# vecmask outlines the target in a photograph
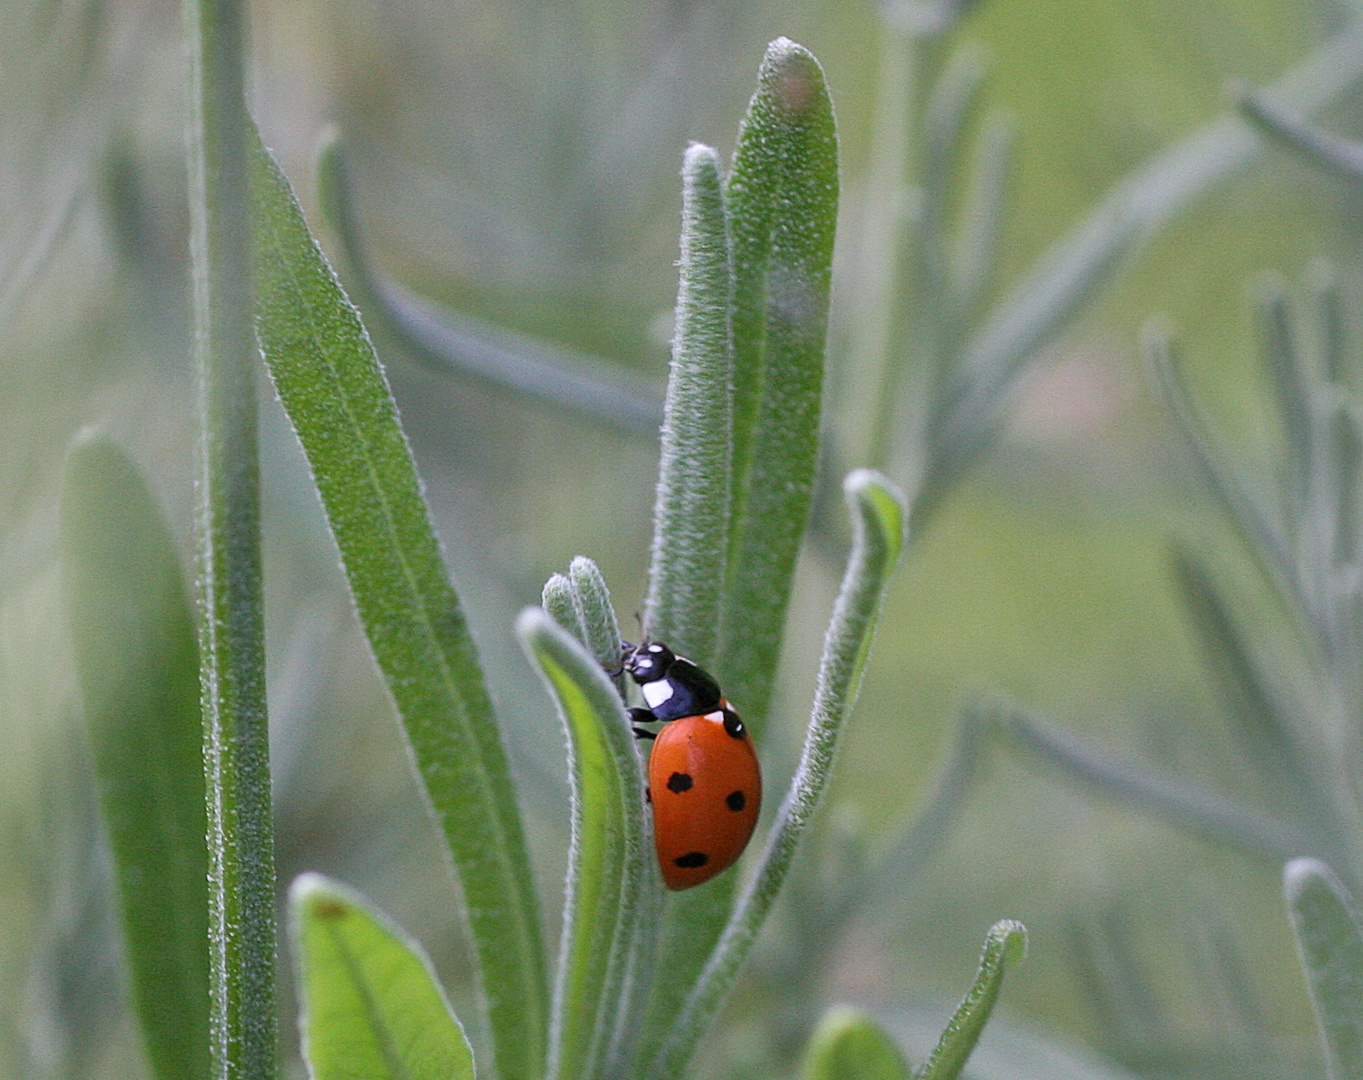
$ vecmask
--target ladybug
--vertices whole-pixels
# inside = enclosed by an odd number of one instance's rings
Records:
[[[761,780],[757,756],[742,720],[723,697],[714,677],[659,642],[645,642],[637,646],[623,643],[622,667],[639,686],[647,707],[628,710],[635,723],[663,722],[666,726],[656,735],[635,726],[638,737],[655,739],[648,764],[648,796],[653,808],[655,847],[662,875],[669,889],[680,890],[702,884],[735,863],[751,837],[760,810]]]

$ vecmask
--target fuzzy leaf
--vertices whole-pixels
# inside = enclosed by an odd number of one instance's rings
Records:
[[[639,895],[652,866],[644,835],[643,776],[633,734],[614,686],[601,666],[539,608],[523,611],[516,626],[523,647],[555,701],[568,738],[570,777],[572,784],[572,831],[563,930],[551,1025],[548,1077],[562,1080],[598,1075],[607,1052],[640,910]]]
[[[1025,956],[1027,940],[1026,930],[1021,923],[1005,919],[997,923],[988,931],[975,982],[943,1032],[936,1048],[923,1068],[917,1075],[918,1080],[956,1080],[979,1039],[996,1003],[1007,967],[1018,962]]]
[[[718,645],[721,596],[724,585],[731,498],[733,366],[730,309],[732,281],[727,221],[717,153],[697,143],[688,149],[683,168],[683,221],[675,340],[665,408],[652,555],[645,620],[648,635],[662,641],[707,669],[713,667]]]
[[[317,874],[305,874],[296,880],[290,891],[290,926],[298,973],[301,1040],[311,1080],[474,1080],[474,1064],[470,1047],[421,948],[350,890]]]
[[[832,256],[838,204],[838,143],[831,101],[817,60],[802,47],[782,37],[771,43],[759,73],[758,87],[741,127],[727,188],[731,227],[734,288],[733,488],[726,587],[721,619],[720,682],[752,728],[761,732],[779,653],[793,571],[809,508],[818,450],[824,352]]]
[[[1284,873],[1284,890],[1292,925],[1325,1050],[1329,1074],[1332,1080],[1352,1080],[1363,1075],[1363,931],[1353,899],[1327,865],[1312,859],[1297,859],[1287,864]]]
[[[421,781],[445,835],[461,882],[499,1076],[504,1080],[538,1080],[543,1064],[548,1001],[538,908],[507,760],[471,636],[451,585],[392,396],[363,326],[310,235],[288,182],[256,137],[251,153],[257,246],[257,311],[259,339],[275,385],[307,458],[367,637],[402,719]]]
[[[385,277],[372,264],[365,251],[353,207],[350,178],[338,131],[329,127],[317,153],[318,198],[323,217],[339,240],[355,301],[376,330],[384,330],[413,358],[437,373],[470,376],[496,389],[535,398],[607,426],[649,439],[656,437],[662,418],[662,403],[655,385],[619,365],[513,332],[461,313],[438,308]]]
[[[839,738],[854,705],[885,591],[904,543],[903,496],[877,473],[859,469],[846,477],[844,489],[854,524],[853,546],[825,638],[815,698],[800,760],[753,877],[748,881],[729,921],[645,1075],[656,1080],[669,1080],[681,1074],[699,1041],[717,1015],[785,879],[801,837],[816,812],[831,775]]]
[[[197,651],[193,620],[172,535],[133,461],[106,437],[85,432],[72,447],[67,461],[61,497],[61,566],[67,613],[103,814],[113,856],[133,995],[152,1071],[157,1080],[207,1080],[210,1074],[206,819]]]
[[[802,1080],[908,1080],[910,1073],[903,1055],[898,1046],[872,1017],[856,1009],[835,1006],[825,1013],[811,1037],[801,1073]]]

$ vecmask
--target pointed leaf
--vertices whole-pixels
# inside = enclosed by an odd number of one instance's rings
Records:
[[[910,1074],[908,1066],[898,1046],[872,1017],[856,1009],[835,1006],[825,1013],[810,1040],[801,1074],[802,1080],[908,1080]]]
[[[718,644],[721,594],[724,584],[731,498],[733,365],[730,308],[732,281],[727,221],[717,153],[697,143],[688,149],[683,168],[683,221],[675,338],[666,400],[645,624],[647,633],[707,669],[713,667]]]
[[[726,588],[721,618],[720,681],[751,727],[761,732],[779,652],[792,575],[809,508],[818,450],[823,364],[833,246],[838,204],[838,146],[833,111],[821,67],[808,50],[782,37],[770,44],[759,74],[758,87],[742,124],[727,187],[732,235],[735,290],[734,316],[733,490]]]
[[[548,1075],[555,1080],[598,1076],[609,1045],[641,905],[640,893],[653,866],[642,827],[645,814],[643,774],[633,735],[616,690],[601,666],[539,608],[523,611],[516,626],[523,647],[557,705],[568,739],[572,803],[572,837],[558,973],[554,995]]]
[[[1325,1050],[1331,1080],[1352,1080],[1363,1075],[1363,929],[1352,897],[1327,865],[1312,859],[1297,859],[1287,864],[1284,873],[1284,890],[1292,925]]]
[[[645,1074],[655,1080],[668,1080],[681,1075],[697,1045],[717,1015],[784,882],[800,840],[818,808],[831,774],[840,736],[855,702],[885,591],[904,544],[904,510],[902,494],[872,470],[857,470],[846,478],[844,489],[854,523],[853,546],[825,638],[813,707],[800,761],[753,876],[748,882],[720,938]]]
[[[461,883],[496,1060],[496,1073],[506,1080],[540,1080],[548,1006],[538,908],[507,759],[470,633],[451,585],[391,393],[364,328],[313,240],[287,181],[256,136],[252,145],[252,181],[256,223],[258,334],[274,383],[309,462],[363,628],[398,709],[422,783],[445,835]]]
[[[311,1080],[474,1080],[472,1051],[421,947],[349,889],[318,874],[305,874],[296,880],[290,891],[290,927],[298,974],[302,1045]]]
[[[159,1080],[208,1080],[210,1073],[206,818],[197,649],[193,622],[174,539],[134,463],[106,437],[86,432],[72,447],[64,474],[61,507],[61,566],[67,612],[104,818],[114,864],[134,999],[153,1074]]]
[[[920,1080],[956,1080],[979,1039],[996,1003],[1007,967],[1025,957],[1027,941],[1026,931],[1022,924],[1011,920],[1004,920],[994,925],[988,933],[974,984],[956,1011],[924,1068],[917,1075]]]

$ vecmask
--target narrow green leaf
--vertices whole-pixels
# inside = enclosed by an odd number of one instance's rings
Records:
[[[1277,142],[1296,151],[1312,163],[1356,182],[1363,181],[1363,144],[1332,135],[1317,125],[1308,122],[1259,93],[1243,89],[1237,99],[1242,114],[1262,133],[1269,136]]]
[[[999,994],[1006,969],[1025,957],[1027,942],[1026,931],[1022,924],[1011,920],[1004,920],[995,924],[988,932],[974,983],[943,1032],[940,1041],[922,1070],[917,1073],[918,1080],[955,1080],[960,1074],[976,1044],[991,1014]]]
[[[204,775],[195,630],[173,537],[133,461],[105,436],[86,432],[74,443],[67,460],[61,499],[61,565],[66,607],[105,824],[110,840],[135,1003],[153,1075],[159,1080],[206,1080],[210,1075],[207,860]]]
[[[598,1076],[609,1045],[641,905],[638,898],[653,864],[644,838],[644,780],[632,732],[615,688],[599,664],[540,609],[525,610],[517,621],[517,632],[527,656],[537,668],[558,708],[568,738],[570,778],[572,785],[572,834],[561,946],[551,1025],[548,1077],[558,1080]]]
[[[730,311],[732,280],[727,222],[718,155],[709,147],[694,143],[687,151],[683,167],[683,208],[679,289],[676,306],[676,330],[665,408],[652,554],[645,618],[646,632],[707,669],[713,666],[718,644],[721,596],[724,585],[731,498],[733,369]]]
[[[1306,288],[1311,301],[1311,313],[1315,328],[1320,361],[1320,370],[1327,381],[1337,384],[1347,382],[1347,334],[1345,326],[1344,303],[1337,275],[1329,260],[1315,259],[1310,263],[1304,276]]]
[[[1286,509],[1293,523],[1305,507],[1308,496],[1307,487],[1313,464],[1313,419],[1311,413],[1311,376],[1305,369],[1305,360],[1298,345],[1285,292],[1285,284],[1278,275],[1269,274],[1261,277],[1257,285],[1256,310],[1259,327],[1262,362],[1272,382],[1286,441],[1288,475],[1292,500]]]
[[[474,1080],[474,1063],[469,1044],[437,981],[429,960],[418,944],[349,889],[316,873],[299,876],[289,891],[290,930],[298,974],[301,1041],[311,1080]]]
[[[558,625],[586,645],[586,630],[575,602],[573,585],[565,575],[554,573],[547,581],[542,590],[541,602],[543,608]]]
[[[959,322],[964,326],[978,316],[980,306],[993,287],[997,270],[999,239],[1003,219],[1015,137],[1013,124],[1001,115],[987,119],[977,141],[971,177],[962,210],[949,275]]]
[[[461,883],[499,1077],[503,1080],[540,1080],[548,1011],[545,965],[535,893],[506,756],[468,627],[448,577],[393,399],[365,331],[310,234],[286,179],[256,137],[251,154],[257,233],[258,334],[275,386],[310,464],[364,630],[404,725],[421,780],[446,838]]]
[[[965,468],[988,446],[997,431],[1006,397],[1029,358],[1065,324],[1127,254],[1180,210],[1247,165],[1260,149],[1252,132],[1231,115],[1212,122],[1162,152],[1114,186],[1091,212],[1048,249],[992,310],[962,351],[960,377],[943,399],[931,424],[932,459],[913,499],[915,528],[927,519]],[[1308,111],[1339,95],[1363,73],[1363,24],[1355,23],[1313,53],[1272,88],[1272,97]]]
[[[471,376],[496,389],[527,395],[610,427],[650,439],[656,437],[664,413],[656,385],[617,364],[537,340],[448,309],[439,309],[389,279],[374,267],[365,250],[353,206],[352,188],[339,131],[329,127],[317,153],[318,199],[324,219],[340,242],[356,303],[374,328],[386,331],[410,356],[438,373]]]
[[[984,49],[976,44],[968,44],[958,49],[947,62],[929,95],[923,115],[922,182],[925,198],[923,229],[930,236],[945,237],[944,220],[950,209],[951,195],[962,167],[967,134],[980,101],[980,92],[986,72]],[[940,265],[933,268],[935,276],[940,276],[945,269]]]
[[[748,882],[716,946],[645,1075],[655,1080],[668,1080],[680,1076],[700,1040],[716,1016],[789,871],[798,843],[817,809],[831,774],[839,738],[854,705],[886,587],[904,543],[902,494],[871,470],[856,470],[845,479],[844,488],[854,524],[853,546],[826,634],[813,706],[800,761],[753,877]]]
[[[1030,749],[1046,761],[1100,791],[1153,813],[1177,826],[1212,841],[1230,845],[1262,858],[1281,860],[1287,852],[1312,848],[1311,842],[1299,830],[1243,806],[1238,806],[1209,793],[1186,785],[1145,765],[1134,765],[1086,746],[1079,740],[1015,708],[997,718],[996,732],[1013,743]]]
[[[1271,678],[1262,672],[1205,567],[1188,552],[1176,544],[1171,555],[1172,573],[1208,664],[1231,707],[1235,731],[1252,762],[1266,780],[1283,776],[1294,800],[1300,796],[1300,786],[1305,777],[1289,723],[1273,694]]]
[[[1283,890],[1323,1044],[1331,1080],[1351,1080],[1363,1075],[1363,931],[1353,899],[1327,865],[1312,859],[1296,859],[1285,865]]]
[[[1327,420],[1327,435],[1331,468],[1326,496],[1333,519],[1333,554],[1336,565],[1354,564],[1359,558],[1360,513],[1360,477],[1363,472],[1363,435],[1360,431],[1360,418],[1354,407],[1346,402],[1340,402],[1330,413]]]
[[[208,846],[211,1042],[215,1076],[270,1078],[277,1068],[275,881],[261,571],[256,351],[253,336],[252,214],[247,145],[251,123],[245,106],[245,5],[239,0],[184,0],[184,24],[189,71],[187,113],[188,186],[199,442],[197,492],[200,686]]]
[[[582,642],[600,666],[608,672],[618,671],[621,664],[621,637],[609,591],[603,576],[594,561],[579,555],[570,564],[568,579],[572,589],[573,602],[583,628]],[[618,691],[623,693],[624,677],[622,672],[613,677]]]
[[[794,566],[808,512],[817,457],[830,275],[838,202],[838,144],[831,102],[818,61],[802,47],[782,37],[769,45],[758,79],[758,87],[742,123],[727,188],[731,227],[734,279],[733,490],[726,586],[721,616],[720,682],[752,728],[761,731],[779,653]]]
[[[801,1073],[802,1080],[908,1080],[911,1073],[900,1049],[873,1018],[857,1009],[841,1006],[835,1006],[826,1011],[810,1039]]]

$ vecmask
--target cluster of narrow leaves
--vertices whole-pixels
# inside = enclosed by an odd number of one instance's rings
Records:
[[[622,646],[604,581],[586,558],[546,585],[543,608],[524,612],[517,633],[564,720],[572,782],[573,838],[558,966],[551,988],[518,808],[495,716],[389,389],[363,326],[311,237],[288,183],[252,129],[246,131],[259,346],[310,466],[363,627],[406,732],[422,789],[449,845],[475,954],[489,1075],[515,1078],[680,1075],[713,1020],[779,890],[829,777],[839,736],[855,700],[880,605],[905,537],[903,498],[878,474],[859,469],[844,483],[853,526],[852,552],[829,626],[802,760],[746,888],[735,903],[731,876],[666,903],[650,847],[640,758],[613,675]],[[813,487],[837,187],[836,133],[821,68],[807,51],[782,38],[770,46],[727,180],[713,151],[695,146],[686,154],[682,273],[673,374],[667,397],[647,627],[718,671],[756,730],[765,718],[794,564]],[[202,830],[204,804],[222,796],[211,768],[207,792],[199,768],[194,636],[169,535],[133,465],[108,442],[94,437],[73,451],[64,496],[63,552],[79,662],[119,876],[140,1017],[158,1077],[232,1072],[231,1053],[209,1038]],[[303,1043],[312,1076],[472,1077],[474,1056],[419,947],[344,886],[307,874],[290,889],[290,936],[302,997]],[[988,1014],[1021,928],[1002,924],[990,938],[979,979],[924,1075],[954,1077]],[[262,1003],[247,984],[232,1003],[259,1017]],[[130,639],[142,649],[132,658],[106,655]]]

